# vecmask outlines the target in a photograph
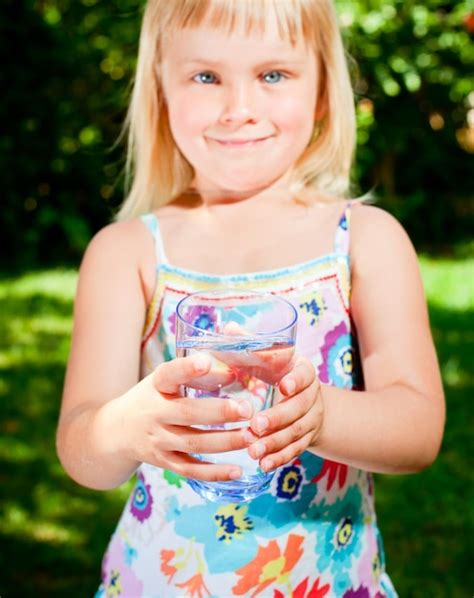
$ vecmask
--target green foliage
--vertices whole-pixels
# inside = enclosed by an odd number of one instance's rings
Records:
[[[7,596],[85,597],[93,595],[99,583],[101,558],[131,488],[130,482],[114,492],[98,492],[79,487],[66,476],[56,458],[54,440],[65,365],[69,348],[72,304],[77,278],[75,271],[48,271],[0,280],[0,337],[0,484],[3,490],[0,496],[0,595]],[[474,289],[463,283],[472,278],[474,260],[439,261],[422,257],[421,266],[430,308],[430,315],[447,397],[448,416],[445,437],[439,459],[427,470],[414,476],[377,476],[376,489],[378,518],[384,538],[388,569],[400,596],[414,598],[462,598],[474,585],[468,540],[473,536],[473,506],[470,500],[472,427],[468,425],[474,387],[472,364],[474,356]],[[170,473],[169,479],[180,486],[182,479]]]
[[[0,115],[2,123],[0,142],[3,194],[1,217],[4,245],[9,253],[9,267],[77,262],[92,233],[106,223],[121,200],[124,144],[117,144],[127,105],[136,55],[143,0],[4,0],[0,17],[0,51],[2,56]],[[474,8],[471,1],[341,0],[336,2],[353,66],[359,126],[359,153],[354,175],[354,188],[362,192],[373,190],[383,204],[406,225],[417,246],[444,248],[447,244],[468,238],[472,221],[471,155],[474,150],[474,44]]]
[[[358,155],[355,178],[362,191],[373,188],[385,206],[402,221],[417,244],[442,247],[469,236],[472,223],[472,207],[468,204],[472,197],[471,171],[474,146],[474,47],[472,40],[474,29],[473,1],[456,2],[401,0],[386,2],[374,0],[344,2],[337,2],[349,52],[355,57],[357,68],[354,74],[359,129],[358,140]]]

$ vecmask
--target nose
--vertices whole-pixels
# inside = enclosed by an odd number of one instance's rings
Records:
[[[257,113],[256,100],[254,91],[249,83],[240,82],[230,86],[226,91],[223,109],[219,120],[224,124],[241,124],[249,122],[256,122],[258,119]]]

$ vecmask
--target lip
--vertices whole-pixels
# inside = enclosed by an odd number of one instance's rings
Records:
[[[211,140],[216,142],[225,147],[250,147],[255,146],[271,138],[272,135],[264,137],[249,139],[232,139],[228,140],[222,139],[210,138]]]

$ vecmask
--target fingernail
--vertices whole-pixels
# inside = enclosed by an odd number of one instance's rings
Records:
[[[247,429],[249,428],[245,428],[242,430],[242,434],[243,438],[247,444],[251,445],[254,441],[255,442],[256,437]]]
[[[292,379],[287,379],[285,382],[286,391],[289,395],[293,394],[296,388],[296,384],[294,380]]]
[[[253,447],[253,452],[255,456],[257,459],[261,457],[262,457],[266,450],[264,444],[260,442],[257,442]]]
[[[238,403],[238,412],[240,416],[240,417],[248,419],[252,416],[252,412],[253,412],[251,404],[247,401],[242,401]]]
[[[236,480],[241,478],[241,472],[240,468],[235,468],[237,469],[232,469],[229,473],[229,478],[233,480]]]
[[[256,427],[258,432],[261,433],[265,431],[265,430],[268,426],[268,420],[265,416],[259,415],[258,415],[256,419]]]
[[[260,464],[261,468],[265,471],[268,472],[274,469],[274,462],[271,460],[265,460],[264,462]]]
[[[193,365],[195,370],[197,371],[201,371],[206,370],[209,366],[209,359],[207,356],[203,355],[195,355],[193,359]]]

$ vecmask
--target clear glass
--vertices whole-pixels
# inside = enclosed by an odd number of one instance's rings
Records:
[[[245,399],[252,404],[255,413],[272,407],[277,384],[290,369],[293,360],[296,335],[297,313],[294,307],[284,299],[269,293],[227,289],[215,291],[205,291],[193,294],[180,301],[177,307],[177,355],[182,356],[203,352],[211,358],[213,370],[224,369],[231,374],[232,380],[229,384],[208,390],[200,390],[189,387],[184,388],[185,396],[197,399],[210,397],[239,400]],[[245,449],[222,453],[193,455],[198,459],[214,463],[238,464],[242,469],[242,477],[236,481],[206,482],[191,479],[187,482],[200,495],[211,501],[229,503],[249,501],[268,488],[274,473],[261,471],[258,460],[253,460]],[[229,429],[249,426],[247,421],[215,426],[198,426],[202,429]]]

